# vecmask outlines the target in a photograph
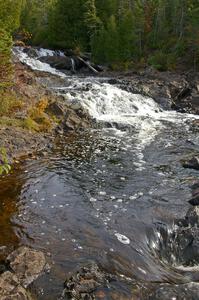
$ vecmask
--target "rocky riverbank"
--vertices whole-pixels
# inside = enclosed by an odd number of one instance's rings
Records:
[[[0,128],[1,146],[6,149],[8,157],[11,162],[17,158],[33,153],[40,150],[47,150],[51,147],[56,136],[66,134],[71,131],[76,131],[90,126],[90,122],[89,117],[78,108],[71,108],[63,98],[50,91],[47,86],[43,82],[47,81],[50,75],[39,72],[34,72],[17,60],[15,60],[15,73],[13,90],[18,99],[22,102],[19,109],[17,109],[9,115],[1,117]],[[59,79],[55,76],[51,79],[55,81]]]
[[[88,115],[78,103],[71,105],[61,93],[59,95],[52,90],[52,85],[63,87],[65,79],[55,75],[43,72],[31,70],[29,67],[19,62],[18,58],[14,56],[15,69],[14,86],[14,90],[18,97],[21,98],[23,103],[22,108],[12,113],[12,117],[2,117],[0,126],[1,146],[6,148],[10,161],[15,158],[29,154],[39,150],[47,150],[52,146],[55,136],[65,134],[69,132],[79,130],[90,127],[92,122]],[[104,72],[97,75],[102,78],[105,82],[129,92],[137,94],[142,94],[151,97],[165,109],[191,113],[195,114],[199,114],[199,77],[198,73],[188,73],[160,72],[150,69],[143,70],[145,71],[122,73]],[[198,123],[194,122],[193,126],[198,127]],[[36,114],[41,114],[34,117],[35,111],[36,106]],[[89,85],[83,88],[89,89]]]
[[[105,74],[112,79],[108,80],[110,84],[116,85],[125,90],[133,93],[145,95],[151,97],[165,109],[169,109],[176,110],[183,113],[187,112],[188,113],[199,114],[199,72],[189,72],[185,73],[173,72],[160,72],[152,68],[146,68],[145,70],[132,72],[120,73],[109,73]]]

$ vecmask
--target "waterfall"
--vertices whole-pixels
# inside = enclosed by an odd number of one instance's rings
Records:
[[[76,72],[75,67],[75,62],[73,58],[71,58],[71,64],[73,73],[75,73]]]
[[[57,70],[46,63],[39,61],[39,58],[45,56],[62,56],[65,54],[60,51],[55,51],[41,48],[39,49],[34,49],[36,57],[32,57],[21,47],[15,47],[13,51],[15,56],[23,63],[29,66],[31,69],[46,72],[50,74],[56,75],[66,80],[66,85],[61,88],[52,87],[56,93],[60,93],[66,97],[68,104],[74,105],[78,104],[84,108],[90,116],[99,121],[104,122],[114,122],[120,124],[132,125],[139,129],[143,130],[147,133],[148,130],[151,135],[151,129],[156,131],[158,127],[163,126],[163,121],[177,123],[181,123],[188,119],[191,117],[197,118],[198,117],[187,114],[181,114],[174,111],[165,111],[151,98],[138,94],[133,94],[110,84],[106,83],[106,79],[94,77],[84,77],[84,78],[68,76],[62,72]],[[75,62],[73,58],[71,58],[71,64],[73,72],[75,72]]]

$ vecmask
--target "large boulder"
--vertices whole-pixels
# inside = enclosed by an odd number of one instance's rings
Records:
[[[53,67],[57,69],[61,69],[70,70],[72,69],[72,59],[68,57],[60,56],[44,56],[39,58],[40,61],[48,64]]]

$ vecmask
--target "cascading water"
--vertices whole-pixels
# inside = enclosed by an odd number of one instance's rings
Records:
[[[90,115],[100,126],[90,130],[63,138],[49,156],[33,161],[25,161],[17,174],[12,174],[9,180],[13,187],[21,185],[17,197],[17,211],[11,218],[21,242],[41,249],[52,254],[55,263],[50,278],[56,286],[54,293],[47,279],[44,284],[44,293],[40,298],[49,300],[48,295],[55,299],[60,293],[60,284],[55,279],[60,274],[72,271],[84,262],[96,261],[107,271],[130,278],[137,294],[146,289],[149,282],[172,282],[179,283],[191,281],[193,275],[178,270],[176,264],[177,260],[167,250],[171,252],[176,243],[171,234],[177,230],[172,220],[183,216],[189,207],[186,201],[190,195],[188,178],[196,176],[193,170],[182,170],[179,160],[183,155],[197,149],[199,142],[196,136],[190,129],[190,123],[196,116],[169,111],[165,111],[151,98],[127,92],[109,84],[107,78],[69,76],[63,71],[59,71],[39,61],[37,57],[64,54],[42,49],[37,51],[32,57],[21,48],[15,48],[14,53],[19,60],[35,70],[49,73],[49,88],[64,97],[70,107],[80,107]],[[62,81],[58,86],[53,79],[56,74]],[[167,242],[175,244],[168,249]],[[136,299],[149,299],[142,297]],[[195,143],[189,143],[190,139]]]

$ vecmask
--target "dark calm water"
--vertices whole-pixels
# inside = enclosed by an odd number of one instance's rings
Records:
[[[1,217],[0,221],[1,231],[0,246],[8,246],[7,251],[21,244],[30,246],[43,250],[53,263],[50,274],[44,276],[33,285],[39,299],[58,299],[63,289],[63,284],[68,274],[87,262],[94,261],[98,263],[110,273],[124,275],[132,279],[132,285],[138,294],[143,292],[143,285],[156,282],[180,282],[184,275],[180,275],[180,271],[158,257],[156,249],[161,241],[160,227],[168,230],[175,230],[172,224],[174,219],[183,216],[188,208],[187,200],[190,196],[189,186],[197,177],[197,172],[182,168],[180,161],[182,157],[198,150],[198,142],[194,134],[186,128],[179,127],[172,124],[168,124],[144,150],[141,158],[133,132],[125,131],[121,132],[113,129],[92,130],[60,139],[55,148],[48,156],[35,159],[27,159],[17,165],[11,174],[0,180]]]

